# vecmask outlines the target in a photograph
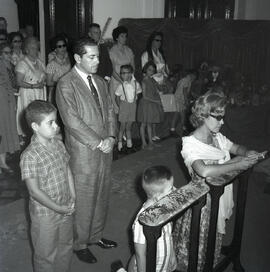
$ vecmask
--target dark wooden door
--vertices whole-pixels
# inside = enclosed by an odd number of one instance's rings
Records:
[[[88,29],[88,25],[92,22],[92,4],[93,0],[44,0],[45,26],[46,54],[49,50],[49,42],[51,38],[60,33],[64,33],[72,40],[76,39],[83,36],[87,33]]]

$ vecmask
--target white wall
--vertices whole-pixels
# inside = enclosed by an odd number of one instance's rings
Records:
[[[270,0],[236,0],[235,3],[235,19],[256,20],[270,20]]]
[[[118,21],[122,18],[164,18],[164,0],[93,0],[93,22],[100,24],[102,30],[108,17],[112,17],[112,20],[104,37],[107,38],[111,38],[112,30],[118,25]]]
[[[14,0],[0,0],[0,17],[5,17],[8,23],[8,32],[16,31],[19,30],[18,18],[17,5]]]

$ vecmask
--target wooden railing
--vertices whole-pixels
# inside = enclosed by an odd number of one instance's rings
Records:
[[[194,180],[188,184],[174,191],[146,209],[139,217],[140,222],[143,226],[143,230],[147,241],[146,272],[156,272],[156,243],[161,234],[162,227],[167,223],[183,213],[188,209],[192,209],[192,213],[190,237],[189,259],[188,272],[197,272],[199,240],[201,208],[206,204],[206,196],[209,192],[211,196],[211,207],[210,222],[208,234],[207,248],[203,272],[211,272],[224,271],[229,264],[232,263],[234,271],[244,271],[240,261],[240,256],[245,210],[248,182],[250,171],[246,171],[242,173],[238,172],[232,172],[228,174],[213,178],[206,178],[205,183]],[[224,256],[214,268],[214,258],[216,237],[217,221],[219,206],[219,200],[224,191],[224,186],[238,181],[237,191],[236,210],[233,238],[230,246],[223,247],[222,252]]]

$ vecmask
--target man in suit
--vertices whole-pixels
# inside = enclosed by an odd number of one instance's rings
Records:
[[[116,126],[116,121],[107,87],[107,82],[96,74],[99,62],[99,50],[97,44],[88,38],[82,38],[76,42],[73,49],[75,64],[71,71],[61,78],[57,86],[56,95],[56,101],[65,129],[65,143],[70,155],[70,165],[74,178],[76,193],[76,197],[74,234],[74,249],[77,256],[82,262],[95,263],[97,260],[87,246],[95,244],[103,248],[110,248],[118,246],[115,242],[103,238],[103,233],[108,207],[108,202],[110,190],[111,167],[112,159],[112,152],[115,140]]]
[[[106,79],[107,80],[109,80],[112,74],[112,64],[109,56],[108,49],[106,45],[103,40],[100,40],[101,36],[101,34],[100,25],[96,23],[91,23],[89,26],[88,37],[89,37],[99,44],[99,48],[100,56],[99,61],[100,61],[97,72],[98,75]]]

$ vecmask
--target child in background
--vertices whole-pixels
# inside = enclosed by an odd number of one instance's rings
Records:
[[[118,87],[115,92],[116,98],[116,102],[119,108],[119,112],[118,119],[120,123],[120,126],[118,138],[118,150],[121,151],[123,147],[122,139],[124,132],[126,133],[127,143],[127,148],[132,148],[132,141],[131,130],[132,124],[136,119],[137,95],[142,92],[140,85],[136,80],[133,74],[133,69],[132,65],[128,64],[120,66],[120,75],[122,82]]]
[[[32,129],[34,134],[29,145],[22,154],[20,164],[22,176],[22,180],[25,180],[30,196],[29,206],[31,221],[31,235],[34,253],[33,254],[34,271],[59,271],[64,272],[69,271],[73,248],[73,217],[75,198],[75,192],[72,174],[69,165],[69,156],[62,142],[56,138],[59,128],[56,122],[56,118],[57,110],[51,103],[39,100],[35,100],[29,104],[26,110],[26,119],[28,124]]]
[[[140,134],[142,142],[142,148],[152,149],[156,145],[153,141],[155,134],[155,128],[151,126],[161,122],[164,114],[159,93],[160,89],[159,85],[152,76],[156,73],[156,64],[152,61],[148,61],[143,68],[143,72],[144,78],[142,82],[142,88],[143,96],[139,103],[138,107],[138,111],[137,120],[141,123],[140,130]],[[147,144],[145,134],[145,129],[147,128],[148,139],[149,143]]]
[[[129,263],[128,272],[146,272],[146,239],[143,232],[143,226],[139,223],[138,218],[141,213],[150,206],[156,203],[160,199],[170,193],[174,189],[173,182],[174,184],[174,179],[171,172],[167,167],[163,166],[152,166],[145,170],[142,177],[142,186],[147,196],[147,201],[143,205],[141,209],[137,215],[132,227],[133,231],[133,238],[135,250],[135,255],[133,255]],[[163,226],[160,237],[157,241],[156,272],[170,272],[176,270],[176,261],[172,238],[172,223],[170,222]]]

